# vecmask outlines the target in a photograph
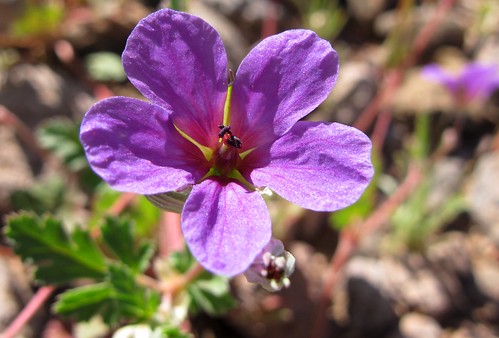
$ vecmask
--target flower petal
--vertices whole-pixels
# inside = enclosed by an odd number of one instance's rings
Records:
[[[130,80],[140,91],[143,95],[153,102],[173,111],[173,121],[181,130],[203,145],[208,146],[217,141],[218,125],[223,121],[223,110],[227,89],[227,59],[223,43],[218,33],[209,25],[198,17],[168,9],[162,9],[148,16],[139,22],[129,37],[122,57],[125,70]]]
[[[231,110],[231,125],[233,133],[240,137],[246,149],[273,140],[287,131],[300,119],[317,107],[330,93],[336,81],[339,68],[338,58],[337,54],[328,41],[319,38],[314,32],[307,30],[291,30],[267,38],[255,47],[242,62],[236,74],[232,95]]]
[[[421,75],[428,80],[441,84],[447,88],[453,95],[457,95],[459,88],[459,82],[456,75],[451,74],[446,71],[440,66],[436,64],[431,64],[424,67],[421,72]]]
[[[194,257],[207,269],[217,274],[228,276],[233,276],[246,270],[271,238],[271,222],[265,202],[258,192],[250,192],[235,182],[223,183],[216,180],[208,179],[194,186],[191,193],[186,202],[182,215],[182,227],[184,236]]]
[[[466,88],[466,99],[470,101],[479,98],[487,99],[499,86],[499,71],[497,65],[488,65],[473,63],[466,66],[459,77],[462,86]]]
[[[320,211],[333,211],[347,206],[355,202],[362,194],[373,175],[373,167],[370,159],[371,153],[371,143],[368,137],[355,128],[336,123],[298,122],[293,128],[274,143],[269,149],[269,153],[255,152],[249,155],[247,159],[252,165],[259,166],[248,173],[255,186],[267,186],[283,197],[305,208]]]
[[[135,99],[122,97],[114,97],[98,102],[88,111],[82,122],[80,133],[80,138],[90,164],[94,171],[104,179],[113,189],[144,194],[152,194],[170,191],[192,184],[206,173],[207,169],[202,162],[204,158],[201,151],[180,135],[174,128],[169,118],[171,113],[163,108]]]

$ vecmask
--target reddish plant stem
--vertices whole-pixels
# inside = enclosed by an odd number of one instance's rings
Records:
[[[315,338],[322,338],[325,334],[324,330],[326,322],[326,312],[331,300],[331,296],[339,277],[341,271],[361,240],[373,232],[388,220],[397,207],[401,205],[419,183],[421,180],[421,171],[418,166],[411,164],[405,179],[395,192],[386,200],[382,203],[378,209],[374,212],[362,223],[359,226],[348,228],[342,231],[337,249],[329,265],[330,269],[324,280],[322,296],[319,302],[315,321],[311,336]]]
[[[159,252],[162,257],[164,257],[171,253],[175,251],[181,251],[184,245],[183,240],[183,236],[181,230],[181,222],[180,214],[172,212],[164,211],[161,217],[159,232]]]
[[[405,59],[401,62],[397,68],[387,73],[385,77],[380,91],[376,96],[368,105],[360,115],[354,125],[358,129],[365,131],[371,126],[378,113],[380,108],[388,102],[394,95],[396,90],[401,84],[406,69],[414,65],[418,60],[430,41],[441,22],[454,5],[455,0],[441,0],[433,16],[420,31],[416,37],[412,46]]]
[[[267,9],[268,7],[267,13],[262,23],[261,34],[261,39],[268,37],[277,33],[278,29],[277,12],[277,7],[276,0],[267,0]]]
[[[30,301],[4,331],[0,336],[0,338],[13,338],[19,334],[19,333],[26,324],[35,314],[38,310],[51,295],[54,292],[55,288],[54,286],[42,286],[37,292],[31,299]]]
[[[125,192],[120,195],[116,201],[112,204],[107,213],[112,216],[117,216],[123,212],[126,208],[136,200],[138,196],[136,194],[128,192]]]
[[[184,275],[180,275],[172,278],[165,281],[160,281],[156,279],[146,275],[139,275],[136,280],[138,284],[142,285],[157,291],[163,294],[167,294],[173,296],[182,290],[190,283],[198,277],[204,270],[204,269],[199,263],[195,263]]]
[[[386,138],[391,120],[392,120],[392,116],[390,112],[386,110],[381,110],[377,120],[371,137],[374,149],[379,149],[379,150],[383,149],[384,142]]]

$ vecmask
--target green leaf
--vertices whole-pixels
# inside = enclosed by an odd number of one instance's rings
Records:
[[[152,319],[160,303],[160,296],[157,292],[138,285],[135,279],[135,275],[125,266],[121,265],[111,265],[109,268],[109,280],[114,290],[114,298],[119,304],[119,308],[122,316],[133,319],[135,321],[148,321]]]
[[[154,338],[190,338],[194,337],[191,334],[184,332],[179,328],[174,326],[160,326],[162,327],[158,327],[154,330],[153,337]]]
[[[29,189],[18,190],[12,193],[10,197],[12,205],[14,206],[15,210],[21,210],[32,211],[35,213],[40,215],[46,213],[55,213],[61,209],[65,202],[64,198],[66,190],[63,182],[59,177],[54,177],[46,181],[38,183]]]
[[[115,81],[120,82],[126,80],[126,75],[122,65],[121,59],[119,55],[114,53],[108,52],[96,52],[88,55],[86,59],[86,66],[88,71],[90,75],[94,80],[101,81]]]
[[[136,324],[132,325],[127,325],[122,327],[118,329],[113,337],[141,338],[143,337],[152,338],[190,338],[194,337],[191,334],[183,332],[177,327],[170,325],[165,325],[154,327],[150,325],[144,324]]]
[[[42,147],[56,154],[68,167],[72,171],[77,171],[86,167],[87,163],[84,152],[79,140],[79,125],[67,119],[53,119],[45,123],[37,132],[37,137]]]
[[[124,210],[120,215],[126,215],[134,220],[136,236],[140,237],[146,237],[150,238],[155,231],[154,230],[160,219],[161,211],[151,203],[143,196],[139,196],[135,203],[134,203]],[[105,218],[108,213],[109,209],[120,197],[122,193],[112,189],[107,184],[103,184],[98,186],[95,191],[94,200],[92,207],[93,212],[89,223],[91,227],[100,226],[103,218]]]
[[[196,262],[195,259],[186,245],[183,251],[172,252],[168,258],[168,262],[171,268],[177,272],[182,274],[187,272]]]
[[[153,244],[148,243],[143,243],[139,245],[136,245],[135,241],[134,229],[130,220],[122,218],[120,219],[113,217],[107,217],[101,229],[102,235],[105,242],[115,255],[135,273],[141,273],[148,267],[150,258],[151,258],[154,252]]]
[[[79,321],[87,321],[96,315],[101,315],[105,323],[111,326],[115,324],[119,321],[126,320],[134,322],[146,322],[151,321],[160,303],[160,295],[156,292],[137,285],[134,274],[124,265],[110,265],[106,281],[101,283],[81,287],[69,290],[61,294],[58,300],[54,306],[54,310],[59,314],[64,316],[73,318]]]
[[[33,4],[31,0],[27,5],[23,13],[14,23],[11,28],[13,35],[18,36],[23,36],[40,35],[46,33],[54,32],[60,24],[64,15],[64,8],[57,3],[53,4],[52,3],[46,4]]]
[[[196,312],[202,310],[210,315],[216,316],[224,314],[235,306],[235,301],[230,292],[228,279],[220,276],[216,276],[206,273],[203,277],[195,281],[187,287],[187,291],[192,300],[190,307],[191,307],[191,311]]]
[[[35,278],[46,283],[55,284],[65,283],[80,278],[90,278],[98,280],[103,279],[106,269],[104,258],[90,237],[89,233],[82,229],[76,228],[71,235],[67,233],[61,221],[49,217],[41,218],[28,213],[25,213],[8,218],[6,234],[13,243],[13,250],[25,261],[31,261],[36,265]]]
[[[101,180],[90,168],[83,148],[79,139],[80,124],[67,119],[52,119],[42,125],[42,126],[37,132],[37,138],[41,146],[57,156],[67,167],[72,172],[78,173],[80,180],[80,185],[87,190],[92,191]]]
[[[58,299],[53,308],[56,313],[64,316],[73,318],[77,321],[88,321],[97,314],[101,314],[105,322],[109,325],[113,325],[119,321],[119,304],[113,298],[114,291],[112,287],[108,282],[104,282],[71,289],[61,294]]]

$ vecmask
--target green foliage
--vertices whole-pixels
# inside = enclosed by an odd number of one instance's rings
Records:
[[[153,338],[192,338],[192,335],[189,334],[182,331],[177,327],[171,326],[162,326],[155,329],[153,334]]]
[[[113,81],[120,82],[126,80],[126,75],[122,65],[120,56],[114,53],[108,52],[97,52],[89,54],[86,58],[86,64],[87,70],[90,76],[94,79],[98,81]]]
[[[190,310],[195,313],[201,310],[210,315],[216,316],[224,314],[235,306],[235,302],[230,292],[229,284],[227,278],[206,273],[187,287],[187,292],[191,299]]]
[[[37,214],[50,213],[56,213],[65,203],[65,186],[62,180],[58,177],[54,177],[46,181],[37,183],[28,189],[17,190],[11,194],[10,199],[15,210],[33,211]]]
[[[114,291],[110,283],[106,282],[88,285],[68,290],[60,295],[54,306],[55,312],[64,316],[72,318],[78,321],[88,321],[97,314],[101,314],[105,323],[109,325],[114,325],[119,319],[118,305],[113,297]]]
[[[184,333],[169,326],[156,327],[156,321],[161,298],[157,291],[139,284],[141,274],[149,265],[153,252],[153,247],[150,243],[138,241],[131,219],[106,217],[100,228],[100,236],[94,239],[90,235],[90,231],[77,227],[71,232],[67,231],[61,221],[49,216],[41,217],[26,213],[9,217],[6,229],[6,235],[13,244],[14,251],[25,261],[33,263],[36,279],[42,283],[63,284],[83,278],[95,284],[88,284],[63,292],[59,297],[53,308],[56,313],[80,321],[87,321],[96,316],[101,316],[104,322],[111,327],[124,323],[147,323],[158,337],[185,337]],[[228,279],[202,271],[186,283],[180,291],[186,301],[175,305],[196,312],[203,311],[211,315],[222,315],[234,306],[235,302],[230,294]],[[188,274],[199,268],[192,254],[187,250],[173,254],[167,262],[169,276]]]
[[[105,276],[106,267],[104,257],[90,237],[89,233],[83,229],[77,228],[70,235],[64,228],[62,222],[50,217],[42,218],[24,213],[9,218],[5,233],[13,243],[13,250],[25,261],[31,261],[36,265],[35,278],[42,282],[54,284],[66,283],[79,278],[89,278],[100,280]]]
[[[430,237],[436,233],[467,208],[464,197],[458,192],[452,192],[443,200],[432,205],[428,203],[432,192],[434,183],[431,178],[434,174],[434,165],[430,159],[430,144],[431,126],[429,114],[420,114],[416,116],[414,132],[406,144],[406,151],[398,159],[398,165],[402,171],[407,167],[407,163],[416,163],[421,169],[424,178],[407,199],[395,211],[391,219],[393,227],[392,240],[396,247],[402,246],[411,251],[424,251]]]
[[[210,315],[220,315],[224,314],[235,306],[235,301],[230,292],[229,281],[227,278],[214,275],[204,270],[199,277],[187,285],[186,291],[190,300],[190,310],[195,313],[202,311]],[[186,274],[196,263],[195,259],[187,248],[181,252],[176,252],[170,255],[168,263],[171,269],[175,271],[179,274]]]
[[[113,297],[119,305],[119,309],[120,317],[129,318],[133,318],[137,321],[151,321],[160,303],[160,297],[158,293],[144,287],[137,285],[134,274],[126,266],[119,264],[121,265],[109,265],[109,282],[112,286],[114,291]]]
[[[89,166],[82,146],[79,139],[80,124],[74,122],[66,119],[52,119],[44,124],[37,132],[37,138],[42,147],[48,150],[59,158],[63,162],[70,172],[78,173],[80,180],[80,186],[86,190],[93,191],[97,185],[101,181],[99,177],[93,173]]]
[[[91,237],[88,230],[76,228],[69,234],[62,223],[52,217],[39,217],[24,213],[9,218],[6,234],[13,243],[14,251],[25,261],[32,262],[35,266],[35,278],[41,282],[53,284],[63,284],[77,279],[86,278],[94,280],[98,283],[72,289],[61,294],[54,308],[59,314],[72,317],[81,321],[85,321],[96,315],[101,315],[107,324],[112,325],[124,319],[136,322],[151,321],[161,301],[158,293],[137,285],[136,277],[147,268],[153,252],[152,245],[147,243],[136,244],[132,221],[107,217],[102,227],[102,241],[112,253],[115,259],[107,258]]]
[[[337,0],[318,0],[304,1],[296,0],[295,2],[297,6],[303,14],[305,25],[308,28],[315,31],[318,35],[326,39],[331,40],[338,36],[348,21],[348,14],[342,9]]]
[[[159,294],[136,284],[134,273],[124,265],[119,264],[115,265],[109,265],[107,275],[106,282],[79,287],[62,293],[54,307],[55,312],[62,315],[73,318],[79,321],[87,321],[97,314],[101,315],[105,323],[111,326],[123,320],[130,320],[134,322],[146,322],[151,321],[160,303],[160,298]]]
[[[79,125],[67,119],[52,119],[45,123],[37,132],[37,137],[42,147],[50,151],[60,158],[70,171],[76,172],[86,167],[87,163],[84,152],[79,140]]]
[[[177,327],[170,325],[164,325],[152,327],[146,325],[140,324],[136,324],[134,325],[128,325],[120,328],[117,334],[121,337],[136,337],[159,338],[192,338],[193,336],[187,333],[183,332]]]
[[[173,252],[168,258],[168,262],[170,267],[175,271],[180,274],[184,274],[191,268],[192,268],[196,261],[195,259],[187,247],[182,251]]]
[[[139,196],[135,203],[122,212],[122,216],[127,217],[134,220],[135,225],[134,230],[138,237],[150,237],[155,225],[160,221],[161,211],[152,204],[143,196]],[[102,184],[97,186],[94,192],[92,207],[93,211],[89,223],[90,227],[100,226],[103,218],[105,218],[109,209],[120,197],[122,193],[112,189],[106,184]]]
[[[127,219],[119,219],[111,217],[108,217],[101,228],[102,235],[104,240],[107,245],[120,261],[127,265],[134,273],[141,273],[148,267],[150,259],[154,253],[154,249],[152,243],[142,243],[138,245],[135,244],[135,240],[134,229],[131,222]]]
[[[416,189],[406,201],[396,210],[391,219],[393,226],[393,241],[399,245],[404,245],[409,251],[423,251],[426,247],[429,237],[466,209],[466,204],[464,198],[457,194],[452,196],[437,206],[430,208],[427,203],[430,191],[430,180],[424,180]]]
[[[16,21],[15,21],[11,28],[11,33],[16,36],[20,37],[40,35],[51,33],[55,31],[59,27],[64,15],[64,8],[56,3],[50,2],[46,4],[40,4],[34,1],[28,1],[23,15]]]

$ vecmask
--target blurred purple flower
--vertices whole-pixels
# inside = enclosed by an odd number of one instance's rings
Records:
[[[457,74],[452,74],[448,72],[440,66],[433,64],[425,66],[422,71],[422,75],[429,80],[439,83],[445,86],[452,96],[457,105],[465,107],[476,100],[485,101],[499,86],[499,68],[495,65],[486,65],[475,63],[469,63]]]
[[[349,205],[359,198],[374,173],[370,159],[371,142],[363,133],[353,128],[335,123],[297,122],[320,104],[332,90],[338,74],[338,56],[329,43],[308,30],[292,30],[265,39],[253,49],[240,65],[233,84],[228,84],[227,58],[221,38],[213,28],[198,17],[164,8],[141,21],[131,33],[122,58],[127,77],[151,103],[131,98],[115,97],[98,102],[85,115],[81,128],[81,139],[91,166],[113,189],[147,195],[191,189],[182,213],[182,228],[184,236],[193,254],[204,267],[217,274],[232,276],[245,270],[271,239],[271,220],[260,190],[267,187],[302,207],[320,211],[333,211]]]

